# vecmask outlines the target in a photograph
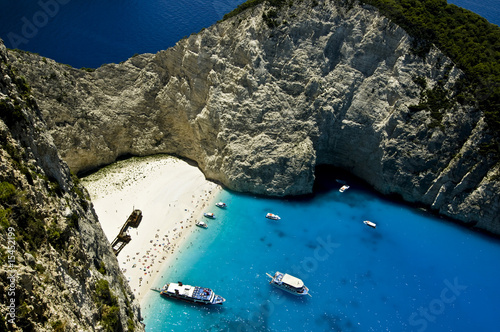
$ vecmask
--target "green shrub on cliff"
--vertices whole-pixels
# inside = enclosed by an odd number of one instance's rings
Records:
[[[0,225],[1,229],[7,229],[10,225],[9,219],[9,215],[11,212],[11,208],[5,209],[1,207],[0,208]]]
[[[228,13],[223,16],[223,20],[225,20],[237,15],[247,9],[250,8],[254,7],[264,2],[266,0],[249,0],[241,4],[235,9],[232,11]]]
[[[250,8],[254,7],[262,3],[266,2],[266,0],[249,0],[239,5],[237,8],[230,12],[224,15],[222,20],[226,20],[232,17],[237,15],[247,9]],[[279,8],[288,3],[289,3],[288,0],[267,0],[267,1],[270,5],[274,7]],[[290,1],[291,5],[292,1]],[[271,28],[273,27],[272,25]]]
[[[0,204],[9,204],[12,200],[16,193],[16,189],[15,186],[8,182],[1,182],[0,185]]]
[[[414,38],[413,51],[424,57],[433,43],[466,73],[467,89],[472,90],[475,101],[484,112],[490,130],[499,138],[500,132],[500,28],[478,15],[442,0],[362,0],[362,2],[377,7],[381,13],[403,28]],[[461,100],[465,98],[462,93],[460,95]]]
[[[0,119],[2,119],[9,128],[12,128],[16,123],[20,123],[24,120],[24,116],[22,112],[22,108],[17,99],[12,102],[8,99],[3,99],[5,100],[0,100]]]

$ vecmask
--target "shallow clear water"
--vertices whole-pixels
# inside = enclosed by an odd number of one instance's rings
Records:
[[[473,232],[453,223],[432,217],[420,210],[385,200],[356,183],[343,194],[338,191],[339,185],[333,182],[330,190],[325,190],[308,199],[280,200],[223,192],[219,198],[229,204],[226,210],[212,208],[218,218],[208,221],[209,229],[198,229],[190,240],[189,248],[177,255],[176,264],[166,270],[156,286],[160,287],[168,281],[208,287],[228,300],[223,306],[210,307],[195,305],[164,298],[153,292],[147,297],[143,308],[147,331],[206,331],[324,331],[494,331],[500,328],[497,312],[500,307],[500,290],[497,286],[500,269],[497,263],[500,253],[500,241]],[[312,297],[296,297],[272,287],[265,273],[273,274],[277,270],[299,276],[310,289]],[[267,212],[278,213],[282,218],[279,222],[264,218]],[[377,224],[376,230],[364,225],[362,221],[369,219]]]

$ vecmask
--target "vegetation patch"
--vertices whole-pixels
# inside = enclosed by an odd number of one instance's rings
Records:
[[[64,324],[61,320],[57,320],[57,321],[51,323],[51,326],[54,332],[61,332],[65,331],[66,327],[66,323],[64,321]]]
[[[13,224],[17,224],[17,235],[16,240],[20,247],[27,251],[35,251],[47,240],[47,233],[45,226],[44,218],[40,215],[26,197],[26,195],[23,191],[16,188],[10,182],[2,182],[0,185],[0,203],[3,207],[0,207],[0,223],[3,227],[7,227]]]
[[[372,5],[406,31],[414,38],[413,47],[413,52],[425,57],[433,43],[466,73],[466,85],[462,87],[471,91],[477,104],[484,112],[489,129],[495,135],[496,140],[500,140],[500,28],[478,15],[442,0],[362,0],[363,3]],[[467,102],[466,97],[461,93],[459,101]],[[440,92],[435,91],[431,93],[437,97]]]
[[[277,11],[274,9],[272,9],[268,11],[263,13],[262,16],[263,19],[266,24],[269,28],[274,28],[279,26],[279,24],[277,20],[276,20],[278,16]]]
[[[99,267],[98,272],[99,272],[104,275],[106,274],[106,269],[105,264],[102,260],[99,265]]]
[[[17,191],[14,185],[8,182],[5,182],[5,181],[0,183],[0,202],[3,206],[4,205],[12,204]]]
[[[93,68],[83,67],[79,69],[87,72],[93,72],[97,69]]]
[[[96,303],[100,309],[100,320],[102,324],[106,331],[118,331],[121,326],[119,314],[119,310],[117,298],[113,295],[111,290],[109,287],[109,283],[106,279],[101,279],[96,282],[95,299],[94,299]]]
[[[13,103],[8,99],[0,100],[0,117],[5,123],[9,128],[13,128],[13,126],[17,123],[24,121],[24,116],[22,111],[22,107],[19,102],[15,99]]]
[[[5,209],[1,207],[0,208],[0,226],[2,229],[6,229],[10,226],[9,217],[11,210],[10,208]]]

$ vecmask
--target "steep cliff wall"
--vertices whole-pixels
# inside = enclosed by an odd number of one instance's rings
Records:
[[[77,183],[77,177],[72,177],[66,163],[62,161],[30,92],[30,87],[9,63],[4,45],[0,43],[0,239],[0,331],[142,331],[139,306],[121,272],[114,254],[99,224],[85,188]]]
[[[74,171],[82,171],[109,163],[124,154],[174,153],[197,161],[207,177],[220,181],[231,189],[278,196],[311,192],[314,179],[314,167],[319,164],[328,164],[347,169],[368,182],[381,192],[398,194],[408,201],[424,203],[443,214],[495,233],[500,233],[499,199],[499,163],[492,155],[479,153],[479,146],[488,139],[482,112],[473,105],[457,103],[456,86],[463,74],[435,47],[423,58],[411,52],[411,38],[400,28],[381,15],[375,8],[352,1],[311,1],[280,2],[280,8],[264,3],[180,41],[175,47],[155,54],[138,55],[121,64],[105,65],[92,72],[77,70],[34,55],[9,52],[10,59],[32,86],[50,130],[63,157]],[[439,100],[432,109],[420,106],[430,100]]]

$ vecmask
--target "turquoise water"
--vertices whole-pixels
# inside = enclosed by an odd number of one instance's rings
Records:
[[[289,200],[281,200],[257,197],[224,191],[219,198],[229,204],[226,210],[212,208],[218,218],[208,221],[210,228],[196,230],[187,248],[177,255],[176,264],[165,271],[158,287],[169,281],[209,287],[228,300],[223,306],[201,306],[164,298],[153,292],[147,297],[143,311],[147,331],[444,331],[499,331],[500,290],[497,284],[499,276],[500,241],[473,232],[453,223],[432,217],[420,210],[385,200],[356,182],[344,194],[337,191],[341,184],[323,178],[324,187],[313,197]],[[310,289],[312,297],[297,297],[284,293],[268,284],[266,273],[274,274],[277,269],[301,278]],[[278,214],[283,218],[277,222],[264,218],[267,211]],[[376,230],[364,225],[362,221],[369,219],[377,224]]]

